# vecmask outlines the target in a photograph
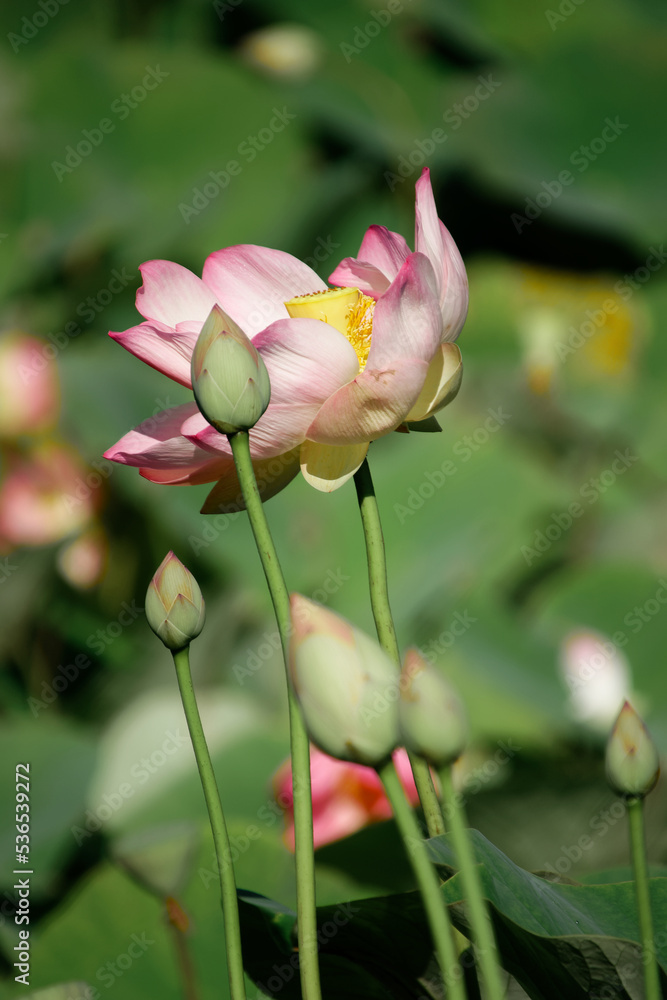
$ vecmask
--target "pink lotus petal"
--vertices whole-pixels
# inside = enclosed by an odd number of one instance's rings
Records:
[[[442,342],[452,342],[456,340],[466,320],[468,308],[469,290],[467,275],[463,261],[457,246],[444,224],[440,221],[441,235],[446,254],[447,268],[446,288],[440,298],[443,325]]]
[[[372,338],[367,367],[375,370],[393,367],[403,359],[421,359],[428,364],[438,349],[441,335],[441,315],[435,292],[433,270],[425,255],[414,253],[406,260],[389,289],[377,303],[374,313]]]
[[[433,415],[454,399],[459,390],[462,378],[462,362],[460,350],[455,344],[446,342],[440,345],[434,357],[430,363],[424,384],[417,400],[406,417],[407,421],[422,421]]]
[[[139,472],[142,477],[157,484],[170,485],[199,485],[217,481],[222,476],[228,473],[231,463],[233,467],[233,460],[231,456],[214,458],[209,454],[207,460],[203,458],[189,466],[169,468],[158,468],[140,467]]]
[[[391,283],[394,279],[411,252],[404,237],[389,230],[385,226],[371,225],[365,234],[358,255],[358,259],[374,265],[388,278]]]
[[[464,264],[457,246],[450,233],[438,217],[432,190],[429,169],[425,168],[416,185],[415,236],[415,251],[425,254],[431,262],[436,279],[443,326],[441,341],[455,341],[465,321],[468,302],[468,282]]]
[[[355,351],[345,337],[333,327],[319,320],[299,318],[276,321],[255,337],[253,343],[265,362],[271,383],[271,400],[268,408],[249,434],[252,458],[266,458],[278,455],[299,445],[305,438],[307,429],[316,416],[323,403],[358,373],[359,364]],[[225,438],[195,415],[184,424],[181,433],[202,448],[220,450],[219,438],[226,442]]]
[[[428,363],[419,359],[402,359],[395,363],[394,368],[382,370],[370,369],[369,366],[352,381],[341,388],[326,401],[306,433],[307,438],[318,443],[337,445],[362,444],[373,440],[396,429],[404,420],[419,396],[428,370]]]
[[[278,493],[294,479],[299,470],[299,449],[297,448],[286,453],[259,460],[253,459],[253,466],[260,495],[264,502]],[[225,471],[207,497],[201,510],[202,514],[231,513],[245,509],[245,503],[232,459]]]
[[[336,287],[358,288],[362,293],[376,299],[388,289],[390,281],[375,265],[352,258],[347,258],[342,261],[331,275],[329,279],[332,285]]]
[[[191,388],[190,361],[198,335],[195,331],[196,324],[188,324],[192,332],[184,330],[176,331],[156,322],[146,322],[127,330],[119,332],[110,332],[110,336],[132,354],[152,367],[184,386]]]
[[[314,830],[314,843],[316,848],[350,835],[372,823],[391,818],[392,811],[379,778],[374,769],[334,759],[311,746],[311,776]],[[273,780],[274,792],[278,803],[284,811],[286,824],[285,840],[290,849],[294,849],[293,793],[291,768],[289,759],[277,771]],[[411,805],[418,805],[418,797],[406,751],[400,748],[392,756]]]
[[[166,260],[152,260],[140,265],[144,285],[138,289],[136,297],[136,308],[148,320],[174,328],[183,321],[199,321],[201,326],[216,302],[215,295],[200,278],[181,265]]]
[[[196,409],[196,403],[188,403],[161,412],[145,421],[129,432],[114,445],[104,453],[106,458],[129,466],[162,469],[187,468],[210,462],[211,458],[209,453],[198,447],[181,434],[181,427],[184,422]]]
[[[310,485],[321,492],[330,493],[338,489],[350,479],[362,465],[368,451],[368,441],[358,444],[332,445],[306,440],[300,447],[300,464],[303,477]]]
[[[250,338],[276,320],[289,318],[284,303],[295,296],[325,290],[327,286],[311,268],[291,255],[281,251],[254,245],[238,245],[214,252],[206,260],[203,271],[204,282],[212,289],[223,308]]]
[[[60,396],[57,367],[53,359],[54,345],[17,331],[0,334],[0,438],[9,438],[43,431],[55,422],[59,410]]]
[[[45,442],[31,449],[27,455],[9,455],[0,489],[0,547],[6,551],[7,546],[38,546],[52,543],[84,527],[90,520],[101,499],[100,489],[87,486],[91,471],[82,465],[80,458],[74,450],[52,442]],[[101,481],[99,473],[92,473]]]

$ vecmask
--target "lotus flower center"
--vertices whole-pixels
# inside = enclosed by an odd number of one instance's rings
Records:
[[[337,288],[296,297],[284,303],[291,318],[309,318],[321,320],[336,328],[347,338],[357,354],[361,371],[365,368],[371,345],[372,329],[375,300],[363,294],[357,288]]]

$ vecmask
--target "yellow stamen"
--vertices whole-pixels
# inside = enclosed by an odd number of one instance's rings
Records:
[[[365,367],[371,346],[372,328],[375,300],[353,288],[338,288],[296,297],[284,303],[289,314],[292,318],[301,317],[318,319],[328,323],[345,335],[357,354],[361,371]]]

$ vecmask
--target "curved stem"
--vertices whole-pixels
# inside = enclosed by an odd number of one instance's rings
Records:
[[[631,851],[643,955],[646,1000],[660,1000],[661,994],[652,920],[646,854],[643,815],[643,798],[630,798],[627,803]]]
[[[318,956],[313,837],[313,829],[309,742],[298,704],[287,675],[294,810],[296,882],[297,886],[297,926],[301,983],[304,1000],[321,1000]],[[288,669],[289,641],[292,630],[288,592],[259,493],[251,460],[248,432],[240,431],[229,437],[240,486],[271,597],[281,638],[286,670]]]
[[[412,809],[407,801],[394,765],[391,761],[377,769],[383,784],[406,848],[407,853],[421,893],[432,935],[438,960],[447,989],[447,997],[451,1000],[467,1000],[462,978],[462,971],[458,962],[452,927],[446,905],[439,886],[438,876],[428,857],[425,843],[422,837]]]
[[[378,637],[381,646],[400,668],[400,654],[389,600],[385,548],[379,512],[369,465],[366,458],[354,476],[355,484],[365,539],[369,576],[370,599]],[[427,762],[422,758],[410,752],[409,757],[430,838],[445,833],[445,827],[440,806]]]
[[[460,870],[462,885],[469,909],[475,957],[485,984],[487,1000],[502,1000],[505,990],[503,986],[493,928],[484,899],[478,870],[470,842],[459,797],[455,793],[450,765],[440,771],[444,805],[447,810],[450,826],[450,835]]]
[[[211,759],[202,725],[194,691],[190,668],[189,646],[173,653],[179,689],[196,759],[212,830],[220,881],[230,992],[232,1000],[246,1000],[245,981],[244,977],[238,904],[230,843]]]

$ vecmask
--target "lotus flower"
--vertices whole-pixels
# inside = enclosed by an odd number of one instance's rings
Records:
[[[621,650],[607,637],[592,630],[583,629],[570,633],[563,642],[560,655],[560,670],[569,690],[570,709],[575,719],[595,729],[606,731],[618,715],[619,708],[630,694],[632,686],[630,667],[627,659]]]
[[[99,492],[90,488],[84,480],[87,470],[74,450],[51,440],[32,447],[26,454],[10,453],[7,459],[7,468],[0,487],[0,552],[19,546],[38,546],[50,544],[82,530],[90,523],[99,502]]]
[[[392,818],[392,811],[377,773],[373,768],[337,760],[311,746],[310,760],[313,809],[314,846],[317,848],[347,836],[372,823]],[[291,763],[288,759],[274,775],[273,786],[276,800],[284,811],[286,824],[285,840],[289,849],[294,850],[294,819]],[[401,781],[412,805],[416,806],[419,800],[406,751],[400,748],[392,755]]]
[[[372,225],[362,241],[358,259],[345,259],[330,276],[339,287],[331,290],[307,265],[282,251],[244,244],[216,251],[205,262],[202,280],[179,264],[152,260],[141,267],[144,283],[137,293],[137,306],[146,322],[111,336],[134,355],[186,387],[191,387],[190,362],[196,340],[213,307],[217,305],[252,341],[270,374],[271,403],[250,433],[251,454],[264,499],[276,494],[300,471],[313,486],[328,493],[346,482],[363,463],[371,440],[426,420],[455,396],[461,377],[460,351],[453,343],[465,321],[468,293],[465,270],[455,242],[437,216],[428,169],[416,184],[416,250],[412,253],[402,236]],[[157,483],[217,483],[204,505],[203,512],[234,511],[243,507],[228,440],[206,422],[193,402],[167,410],[141,424],[105,453],[107,458],[139,468],[141,475]]]
[[[55,423],[59,407],[59,387],[57,370],[53,359],[55,352],[54,346],[19,331],[11,331],[0,334],[0,438],[10,438],[41,432]]]

